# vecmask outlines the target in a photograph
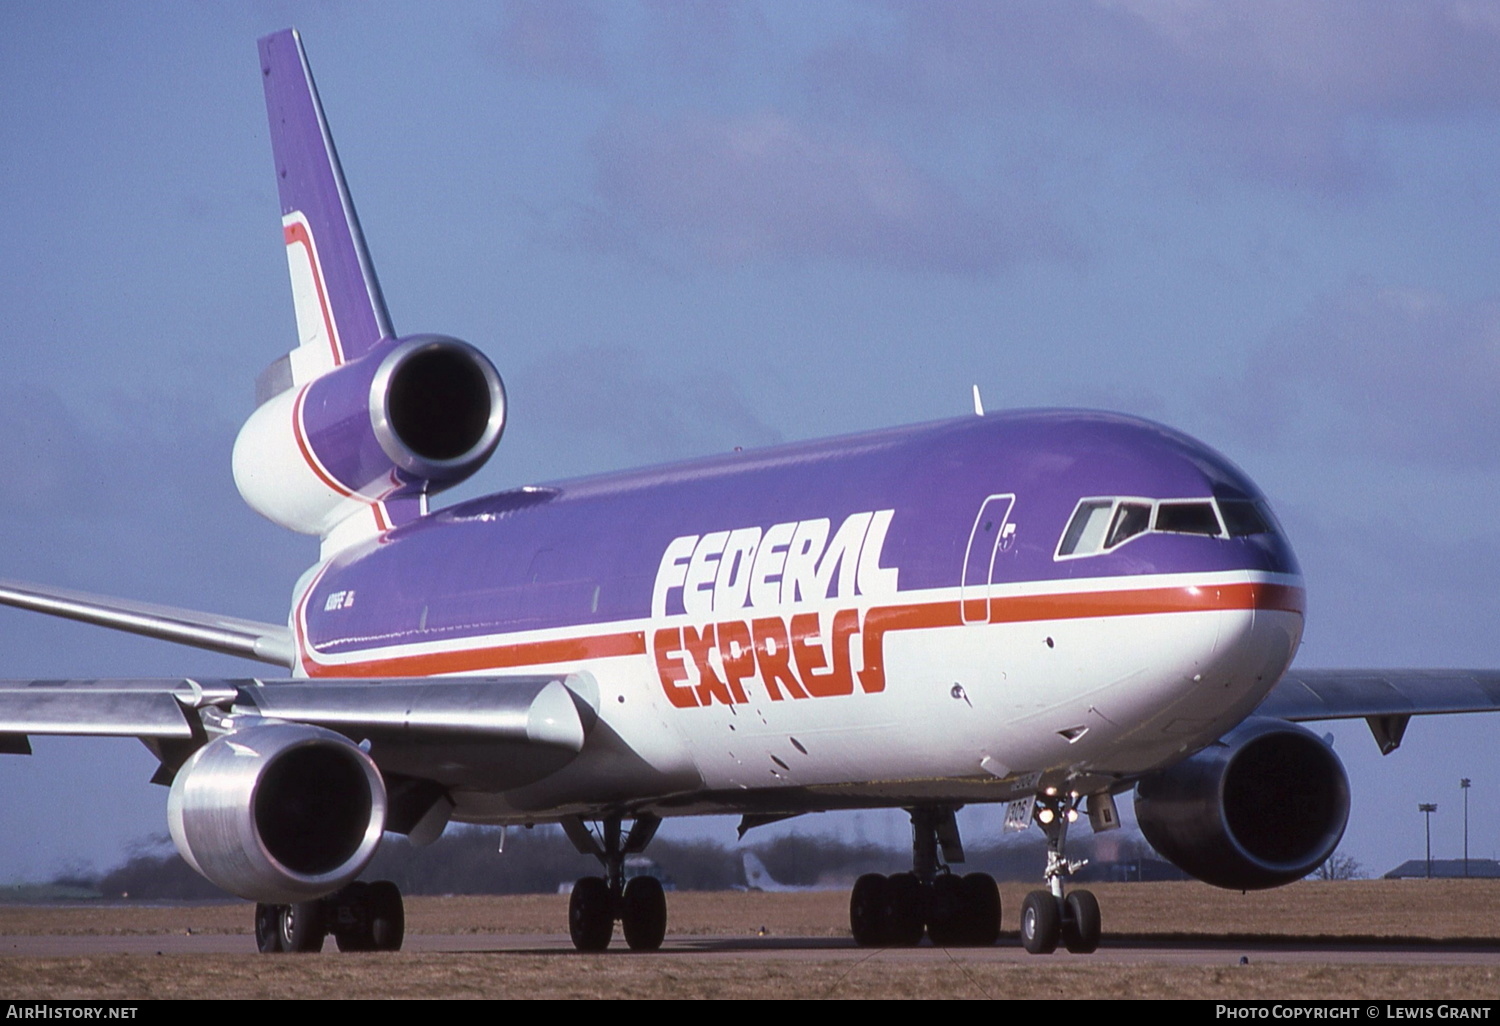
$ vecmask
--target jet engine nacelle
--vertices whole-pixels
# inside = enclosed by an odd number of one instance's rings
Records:
[[[275,523],[303,533],[325,535],[352,513],[377,502],[432,493],[459,483],[483,466],[499,441],[505,423],[506,401],[502,380],[487,357],[467,343],[443,336],[427,335],[383,341],[366,354],[298,387],[290,387],[263,403],[240,429],[232,458],[236,484],[249,505]]]
[[[1333,853],[1345,829],[1349,808],[1349,786],[1345,770],[1329,746],[1309,731],[1280,720],[1250,718],[1213,745],[1165,771],[1139,781],[1134,805],[1140,829],[1154,848],[1181,869],[1210,884],[1231,889],[1262,889],[1292,882],[1312,872]]]
[[[219,737],[198,750],[179,771],[170,790],[167,817],[178,852],[199,873],[229,892],[250,900],[283,904],[309,900],[331,893],[354,879],[374,855],[384,828],[387,800],[383,781],[371,758],[348,739],[324,728],[292,723],[262,723]]]

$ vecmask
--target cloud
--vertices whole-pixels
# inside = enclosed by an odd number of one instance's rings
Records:
[[[855,133],[818,129],[775,111],[721,118],[695,112],[670,121],[636,110],[619,115],[595,140],[596,185],[614,230],[604,232],[594,211],[587,238],[618,238],[622,230],[685,241],[701,259],[728,264],[778,257],[828,259],[896,268],[966,274],[987,273],[1023,257],[1073,256],[1076,244],[1039,201],[1002,195],[986,197],[982,203],[963,196],[879,141]]]
[[[556,351],[514,374],[516,400],[513,410],[514,429],[542,442],[531,443],[541,476],[550,477],[615,470],[645,462],[659,462],[779,443],[782,436],[759,418],[734,378],[719,372],[690,367],[666,368],[631,348],[595,346]]]
[[[0,505],[8,517],[50,515],[89,499],[103,474],[99,452],[91,450],[79,426],[53,390],[24,383],[0,384]]]
[[[1269,339],[1252,356],[1232,402],[1224,404],[1241,426],[1256,423],[1276,440],[1317,439],[1323,444],[1389,456],[1400,461],[1456,467],[1500,467],[1500,332],[1500,299],[1463,302],[1430,290],[1384,286],[1362,280],[1322,299],[1301,319]]]
[[[742,69],[741,64],[753,52],[760,57],[759,69],[763,73],[766,54],[758,49],[767,39],[769,31],[758,5],[744,0],[717,0],[711,3],[683,3],[678,0],[642,0],[641,13],[644,29],[640,55],[635,62],[645,61],[699,83],[723,82]]]
[[[606,77],[607,64],[601,38],[604,19],[598,5],[590,0],[509,0],[502,6],[502,22],[494,51],[504,65],[525,74],[542,78],[559,78],[597,84]]]
[[[594,87],[621,88],[641,87],[644,81],[719,84],[744,73],[764,75],[771,33],[759,5],[752,0],[717,0],[711,3],[683,3],[678,0],[637,0],[636,4],[602,3],[597,0],[502,0],[498,32],[482,40],[486,55],[512,70],[532,77],[568,80]],[[744,65],[754,58],[754,68]]]
[[[1337,192],[1365,184],[1376,162],[1361,129],[1368,118],[1440,117],[1500,107],[1500,15],[1493,6],[1463,0],[1060,0],[1049,4],[955,0],[943,3],[894,5],[891,25],[845,38],[812,54],[807,65],[811,92],[845,104],[905,104],[923,112],[1067,108],[1101,119],[1166,119],[1152,131],[1169,136],[1169,149],[1188,147],[1251,177],[1295,187]]]
[[[88,414],[78,413],[48,388],[19,382],[0,385],[0,532],[13,542],[0,565],[0,575],[250,615],[280,616],[292,582],[313,557],[309,543],[262,520],[244,505],[234,487],[228,462],[237,426],[205,402],[175,394],[116,390],[94,393]]]

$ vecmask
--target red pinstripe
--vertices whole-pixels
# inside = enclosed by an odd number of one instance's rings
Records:
[[[1234,584],[1070,593],[996,598],[991,601],[990,624],[1241,609],[1305,612],[1305,593],[1302,588],[1270,583],[1238,583]],[[305,669],[313,677],[413,677],[476,672],[622,656],[644,656],[647,652],[645,631],[638,630],[550,640],[479,646],[447,652],[415,654],[327,665],[304,658]],[[870,608],[862,627],[866,673],[883,675],[882,636],[893,631],[962,626],[958,600]],[[299,628],[304,657],[315,656]]]

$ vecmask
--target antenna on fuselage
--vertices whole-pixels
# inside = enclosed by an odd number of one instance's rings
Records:
[[[972,385],[973,410],[976,416],[984,416],[985,412],[983,406],[979,387],[977,383]]]

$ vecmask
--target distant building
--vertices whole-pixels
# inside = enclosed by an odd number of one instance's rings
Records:
[[[1467,862],[1467,875],[1465,871],[1465,859],[1431,859],[1431,878],[1455,879],[1472,878],[1500,878],[1500,861],[1492,859],[1469,858]],[[1385,874],[1384,879],[1416,879],[1429,877],[1428,862],[1424,859],[1413,859],[1405,862]]]
[[[1113,861],[1091,861],[1079,870],[1071,879],[1080,882],[1156,882],[1190,880],[1191,876],[1165,860],[1143,857]]]

